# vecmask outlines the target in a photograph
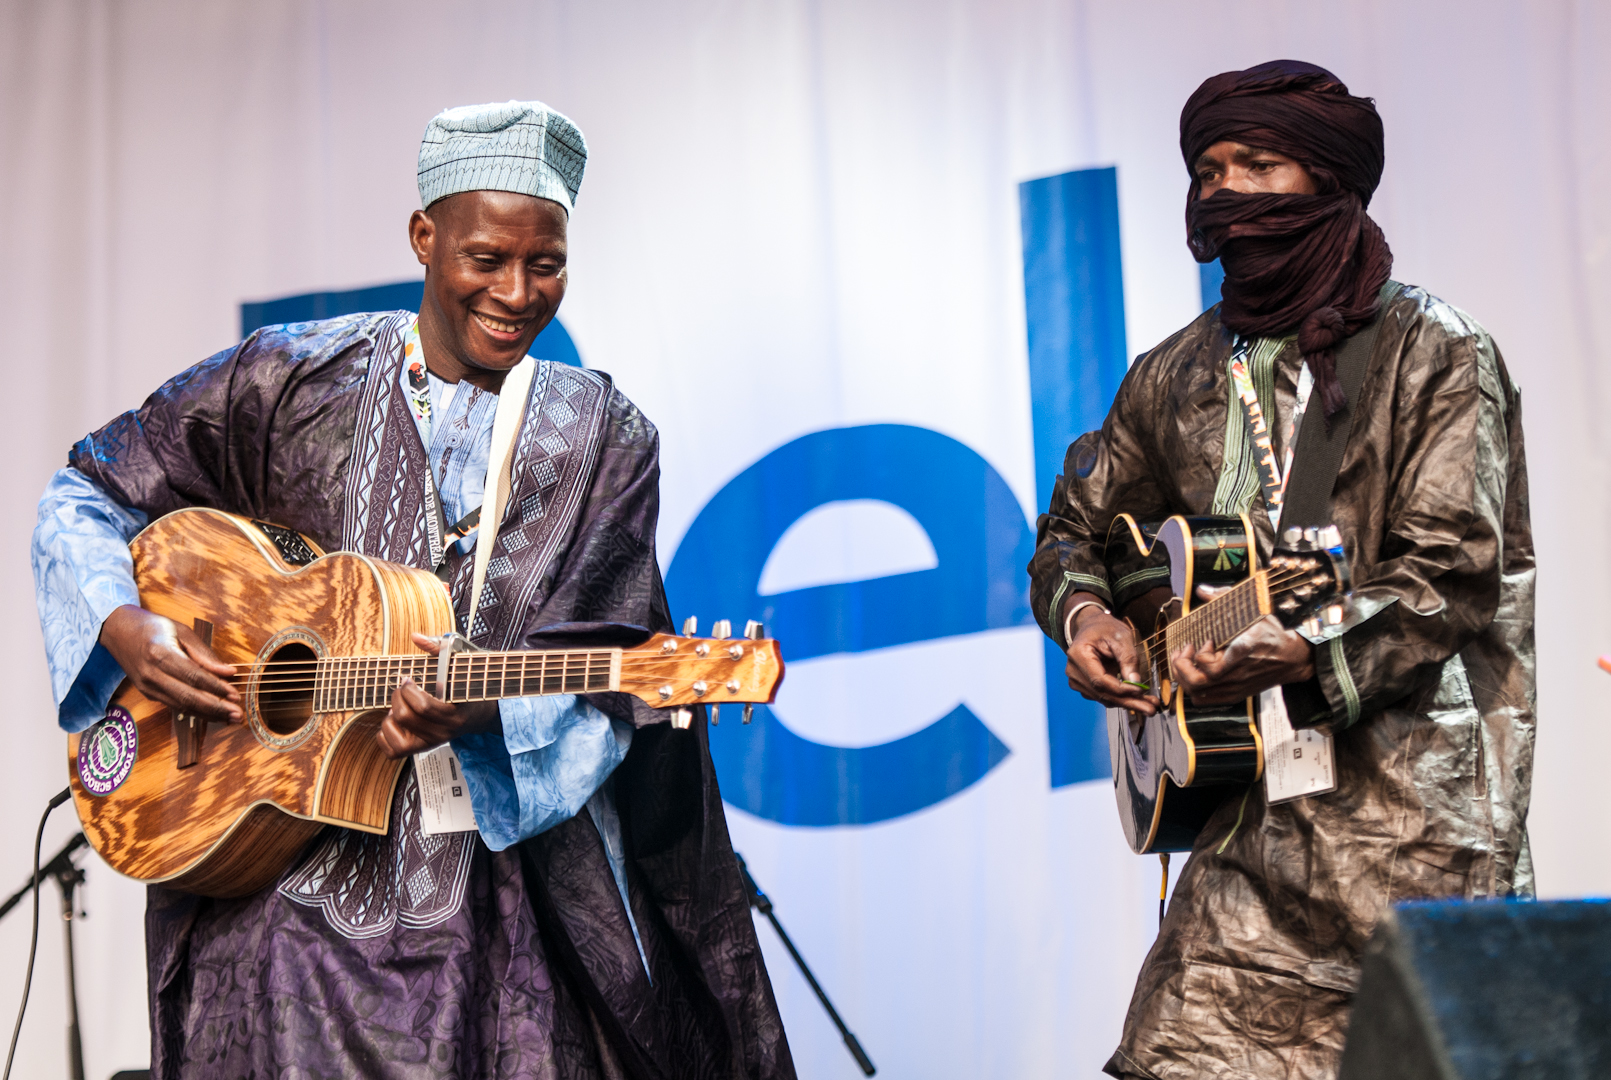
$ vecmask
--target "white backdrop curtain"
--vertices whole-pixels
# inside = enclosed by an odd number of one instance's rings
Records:
[[[1468,309],[1494,333],[1525,396],[1539,577],[1540,736],[1532,826],[1541,893],[1553,897],[1603,893],[1611,882],[1599,786],[1611,739],[1596,653],[1611,651],[1611,565],[1598,545],[1611,518],[1605,312],[1611,297],[1611,17],[1594,2],[1080,3],[1067,0],[485,3],[6,0],[0,4],[0,319],[8,368],[0,479],[0,604],[12,617],[0,668],[8,693],[0,889],[25,880],[34,821],[66,777],[63,739],[54,725],[26,555],[36,496],[73,441],[180,369],[236,341],[241,302],[417,278],[405,238],[418,140],[428,118],[446,105],[534,97],[568,113],[586,133],[593,151],[572,227],[572,291],[560,313],[587,365],[608,371],[661,428],[664,445],[662,565],[716,492],[766,454],[819,431],[880,423],[925,428],[963,445],[1001,476],[1028,522],[1036,513],[1018,192],[1025,179],[1115,165],[1129,352],[1153,345],[1200,311],[1197,271],[1184,246],[1177,113],[1204,76],[1282,56],[1323,63],[1380,105],[1388,136],[1386,177],[1372,208],[1396,255],[1395,274]],[[1093,1076],[1114,1045],[1134,975],[1154,929],[1157,866],[1124,848],[1105,781],[1050,786],[1039,632],[998,626],[796,664],[778,714],[812,742],[858,748],[901,738],[962,701],[1010,752],[976,784],[915,812],[866,824],[800,825],[729,809],[735,842],[888,1078]],[[140,888],[90,859],[78,965],[90,1077],[147,1062]],[[829,508],[809,543],[780,544],[766,570],[779,590],[929,566],[922,529],[878,501]],[[805,985],[764,926],[760,930],[802,1077],[858,1076]],[[60,1075],[64,1001],[54,893],[48,891],[41,954],[18,1075]],[[26,909],[0,923],[0,1017],[15,1005],[27,942]],[[45,838],[50,851],[77,827],[63,808]]]

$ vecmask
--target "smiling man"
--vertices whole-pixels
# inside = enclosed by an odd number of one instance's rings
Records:
[[[1229,787],[1197,839],[1135,990],[1110,1075],[1173,1080],[1248,1078],[1319,1080],[1336,1075],[1363,944],[1390,904],[1404,899],[1527,896],[1533,887],[1526,829],[1534,729],[1533,566],[1519,398],[1493,340],[1471,317],[1423,290],[1390,281],[1391,251],[1366,209],[1384,170],[1383,129],[1373,104],[1315,65],[1279,60],[1206,80],[1182,110],[1180,147],[1190,176],[1186,212],[1189,245],[1199,261],[1222,260],[1224,300],[1133,364],[1102,427],[1071,445],[1031,563],[1034,609],[1045,631],[1067,649],[1070,686],[1105,704],[1151,714],[1160,706],[1138,669],[1133,630],[1118,616],[1153,611],[1170,596],[1136,573],[1109,584],[1103,551],[1110,521],[1121,511],[1147,522],[1178,514],[1248,514],[1261,557],[1269,557],[1285,502],[1300,432],[1316,424],[1346,440],[1337,474],[1314,479],[1344,540],[1354,593],[1345,622],[1308,638],[1267,618],[1239,636],[1172,656],[1173,678],[1201,705],[1260,696],[1260,723],[1318,728],[1334,737],[1335,790],[1306,797]],[[1355,334],[1376,334],[1351,401],[1338,370],[1338,353]]]
[[[126,542],[151,519],[183,507],[209,506],[295,529],[323,545],[435,570],[450,590],[461,630],[479,645],[503,649],[541,646],[543,627],[581,621],[671,628],[655,553],[658,433],[605,375],[538,361],[520,409],[506,513],[498,523],[480,520],[500,391],[565,296],[568,223],[586,164],[586,142],[568,119],[536,102],[452,108],[430,121],[418,161],[421,207],[409,220],[409,240],[426,273],[423,308],[271,327],[175,376],[144,403],[78,443],[42,498],[33,549],[37,593],[62,727],[80,732],[101,717],[121,680],[188,713],[238,721],[248,705],[223,678],[231,673],[193,631],[140,608]],[[616,695],[531,698],[453,707],[405,679],[377,736],[393,759],[451,743],[467,780],[478,831],[426,835],[415,773],[406,768],[384,837],[329,827],[275,885],[242,900],[208,900],[152,886],[146,911],[154,1075],[163,1078],[224,1076],[786,1078],[795,1075],[730,844],[702,724],[675,731],[662,714]],[[480,605],[470,611],[478,530],[498,528]]]

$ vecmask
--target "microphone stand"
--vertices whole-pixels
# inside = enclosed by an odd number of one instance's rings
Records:
[[[85,835],[80,831],[40,869],[38,875],[0,904],[0,919],[9,913],[45,878],[54,878],[61,892],[61,907],[63,920],[68,1014],[67,1045],[70,1080],[85,1080],[79,1022],[74,959],[73,926],[76,888],[85,882],[84,871],[72,861],[75,853],[88,844]]]
[[[865,1076],[872,1077],[877,1070],[856,1038],[845,1024],[776,916],[772,902],[753,879],[742,856],[734,852],[748,896],[750,905],[766,916],[841,1035],[846,1046]]]

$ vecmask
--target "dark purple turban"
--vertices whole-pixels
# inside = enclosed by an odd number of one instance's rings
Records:
[[[1345,399],[1335,373],[1335,347],[1376,316],[1379,292],[1389,276],[1393,259],[1384,235],[1365,211],[1384,171],[1383,126],[1371,99],[1351,96],[1343,82],[1325,69],[1298,61],[1280,60],[1208,78],[1185,104],[1180,121],[1181,150],[1192,178],[1186,211],[1189,246],[1199,263],[1219,258],[1225,271],[1221,320],[1230,330],[1253,337],[1298,332],[1298,346],[1312,369],[1328,419],[1344,408]],[[1229,140],[1282,154],[1301,163],[1316,181],[1317,194],[1250,194],[1223,189],[1200,201],[1193,163],[1210,145]]]

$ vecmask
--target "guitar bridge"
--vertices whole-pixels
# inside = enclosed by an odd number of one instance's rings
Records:
[[[198,762],[203,747],[207,726],[207,719],[187,713],[174,713],[173,723],[177,757],[177,767],[181,769],[191,767]],[[204,644],[211,648],[214,627],[210,621],[198,617],[194,621],[194,629]]]

